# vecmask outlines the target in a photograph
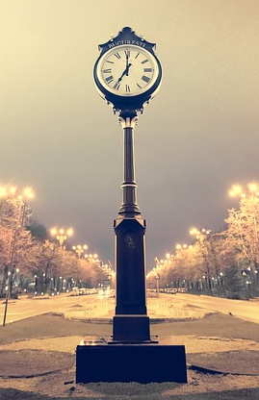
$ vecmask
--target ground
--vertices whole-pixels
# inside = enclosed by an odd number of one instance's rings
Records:
[[[23,399],[40,400],[69,398],[84,399],[144,400],[173,399],[185,400],[244,399],[254,400],[259,398],[259,300],[249,301],[230,300],[184,294],[171,295],[161,294],[158,298],[153,294],[148,299],[148,309],[152,319],[151,334],[159,336],[160,343],[185,344],[188,364],[188,384],[183,385],[170,383],[141,385],[136,383],[115,384],[107,383],[76,385],[74,381],[75,372],[74,359],[75,346],[83,339],[92,340],[99,337],[108,337],[111,333],[111,320],[114,310],[114,299],[96,295],[74,296],[63,295],[58,298],[39,297],[34,299],[21,299],[10,302],[8,312],[7,326],[0,328],[0,400],[19,400]]]

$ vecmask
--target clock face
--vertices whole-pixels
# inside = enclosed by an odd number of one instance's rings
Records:
[[[119,96],[137,96],[149,90],[157,80],[159,71],[156,59],[152,54],[139,46],[129,45],[121,45],[113,48],[104,54],[99,61],[97,67],[97,77],[102,86],[107,90],[112,93]]]

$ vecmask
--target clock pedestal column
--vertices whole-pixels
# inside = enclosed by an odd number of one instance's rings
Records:
[[[132,117],[121,117],[121,123],[123,128],[124,138],[124,181],[122,185],[123,193],[123,201],[118,218],[114,221],[114,225],[116,237],[116,306],[115,315],[113,321],[113,341],[118,341],[122,343],[150,342],[149,316],[147,316],[146,301],[145,276],[145,250],[144,237],[146,225],[145,221],[141,215],[136,198],[136,187],[134,165],[134,142],[133,131],[137,117],[133,115]]]
[[[107,382],[130,382],[134,381],[143,383],[156,382],[172,382],[187,383],[187,377],[185,347],[180,345],[161,345],[156,341],[152,341],[150,337],[150,323],[147,315],[145,281],[145,252],[144,237],[146,225],[138,207],[136,197],[136,187],[134,169],[134,158],[133,129],[136,120],[135,116],[121,119],[124,133],[124,181],[122,185],[123,191],[123,202],[117,218],[114,223],[116,238],[116,304],[115,315],[113,319],[113,332],[112,339],[96,341],[77,346],[76,355],[76,382],[81,383],[106,381]]]

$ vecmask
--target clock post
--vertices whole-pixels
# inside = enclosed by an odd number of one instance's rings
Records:
[[[113,319],[113,334],[111,339],[77,345],[76,354],[76,383],[83,383],[101,381],[113,381],[122,382],[133,381],[145,383],[152,382],[164,382],[169,381],[187,383],[185,347],[181,345],[161,345],[150,337],[150,324],[146,306],[145,269],[145,245],[144,241],[146,225],[137,203],[135,174],[134,145],[134,130],[138,113],[143,111],[144,104],[149,101],[160,86],[162,75],[161,65],[154,52],[155,44],[151,43],[136,35],[130,28],[126,27],[113,39],[99,46],[101,53],[94,66],[94,77],[97,88],[103,98],[114,106],[114,111],[119,113],[119,120],[122,127],[124,139],[124,180],[122,185],[123,195],[123,201],[117,217],[114,222],[114,227],[116,238],[116,302],[115,315]]]
[[[135,343],[146,342],[150,342],[150,337],[149,318],[147,315],[146,300],[145,277],[145,251],[144,236],[146,227],[146,223],[141,215],[140,210],[137,204],[136,191],[136,186],[134,166],[134,129],[137,117],[136,113],[126,112],[121,112],[120,117],[120,121],[123,129],[124,139],[124,181],[122,185],[123,193],[123,201],[117,218],[114,223],[116,238],[116,304],[115,315],[113,321],[113,341]]]

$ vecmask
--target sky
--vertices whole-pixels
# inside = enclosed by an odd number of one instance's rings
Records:
[[[190,242],[188,231],[191,226],[216,230],[223,229],[228,209],[238,204],[227,196],[228,187],[237,182],[245,183],[259,179],[259,98],[258,94],[259,82],[259,0],[146,0],[129,2],[100,0],[0,0],[0,184],[31,185],[37,191],[33,205],[34,217],[48,228],[52,226],[73,226],[75,230],[74,244],[85,243],[104,260],[114,261],[114,242],[113,221],[120,207],[122,195],[120,187],[123,179],[122,164],[122,133],[117,117],[109,106],[100,98],[94,85],[92,73],[94,63],[98,56],[98,44],[104,43],[126,26],[130,26],[136,33],[157,44],[156,52],[163,66],[163,80],[160,91],[140,116],[135,135],[136,175],[138,186],[138,200],[142,213],[147,221],[146,241],[148,270],[153,266],[154,257],[162,258],[165,252],[172,251],[176,243]]]

